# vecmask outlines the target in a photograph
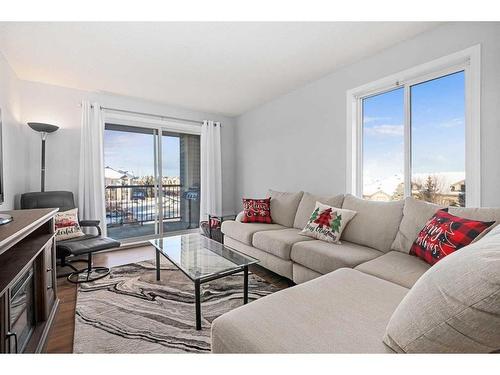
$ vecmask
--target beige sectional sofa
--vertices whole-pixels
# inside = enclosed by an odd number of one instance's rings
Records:
[[[239,251],[259,259],[261,265],[280,275],[288,278],[299,284],[343,267],[353,268],[361,264],[377,258],[389,252],[396,236],[403,214],[404,201],[386,203],[365,201],[350,195],[338,195],[330,197],[317,196],[309,193],[285,193],[270,191],[273,224],[252,224],[240,222],[241,215],[234,221],[226,221],[221,225],[225,244]],[[299,234],[306,224],[314,208],[316,201],[336,207],[349,209],[358,212],[347,225],[342,235],[342,245],[337,245],[310,238]]]
[[[240,222],[241,215],[234,221],[225,221],[222,226],[225,244],[239,251],[259,259],[261,265],[299,284],[236,309],[216,319],[212,326],[212,349],[214,353],[305,353],[309,352],[360,353],[413,352],[438,351],[458,351],[487,352],[500,350],[500,227],[497,227],[481,239],[443,259],[433,267],[409,253],[409,248],[426,221],[441,207],[410,198],[403,201],[385,203],[366,201],[350,195],[323,197],[301,192],[285,193],[270,191],[273,224],[252,224]],[[299,235],[313,210],[316,201],[334,206],[357,211],[356,216],[349,222],[342,235],[340,244],[332,244]],[[397,315],[397,309],[416,311],[420,308],[431,309],[421,312],[422,317],[428,315],[433,318],[425,319],[455,332],[450,339],[458,344],[441,343],[437,346],[433,332],[439,332],[438,337],[448,337],[447,333],[414,321],[407,323],[413,327],[407,330],[402,317]],[[486,283],[478,284],[472,277],[464,282],[462,275],[452,276],[469,248],[479,247],[476,271],[488,276]],[[500,221],[500,209],[450,208],[450,213],[471,219],[493,221]],[[472,332],[462,343],[455,333],[463,329],[462,324],[476,324],[475,315],[480,313],[486,337],[475,338]],[[470,323],[458,318],[457,328],[450,322],[469,308],[472,300],[485,293],[489,304],[485,309],[472,310]],[[433,297],[444,307],[430,306],[408,295],[422,296],[421,288],[431,294],[438,290],[442,293]],[[428,284],[444,276],[453,286],[448,291],[446,285],[429,289]],[[477,293],[472,285],[488,285]],[[482,244],[490,246],[486,256]],[[451,307],[448,299],[457,294]],[[450,282],[449,277],[457,277],[455,284]],[[453,290],[460,285],[464,290]],[[390,332],[391,323],[396,328]]]

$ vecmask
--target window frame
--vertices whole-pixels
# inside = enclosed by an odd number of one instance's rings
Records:
[[[363,178],[363,104],[363,99],[399,88],[404,87],[404,167],[405,197],[411,196],[411,126],[410,95],[411,87],[415,85],[464,70],[465,80],[465,164],[466,186],[466,207],[481,207],[481,201],[480,108],[480,60],[481,48],[479,44],[474,46],[384,78],[347,91],[346,96],[347,108],[346,177],[346,192],[362,198]]]

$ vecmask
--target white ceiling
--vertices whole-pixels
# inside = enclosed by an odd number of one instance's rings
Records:
[[[384,22],[274,23],[88,23],[0,23],[0,49],[20,79],[41,82],[84,90],[108,92],[162,102],[187,108],[231,115],[238,115],[273,98],[329,73],[338,68],[366,57],[436,26],[437,23],[426,22],[410,23],[406,22],[390,23]]]

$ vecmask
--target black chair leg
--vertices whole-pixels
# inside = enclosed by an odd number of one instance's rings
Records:
[[[98,280],[105,277],[110,273],[110,269],[106,267],[92,267],[92,253],[88,253],[87,269],[81,270],[79,271],[77,270],[68,276],[68,281],[72,283],[79,284],[85,282],[90,282]]]
[[[68,260],[66,256],[59,256],[58,258],[59,262],[57,265],[58,269],[57,270],[57,278],[61,278],[66,277],[72,273],[73,272],[77,272],[81,270],[77,268],[72,264],[75,263],[79,263],[83,262],[87,263],[87,260],[82,259],[78,259]],[[72,271],[70,271],[62,272],[62,271],[65,267],[69,267]]]

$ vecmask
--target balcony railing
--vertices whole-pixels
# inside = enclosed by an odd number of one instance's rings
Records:
[[[155,196],[156,185],[121,185],[119,186],[106,186],[105,191],[106,213],[107,227],[118,226],[126,224],[141,224],[154,221],[159,217],[157,200]],[[181,219],[181,185],[162,185],[163,195],[163,220]]]

